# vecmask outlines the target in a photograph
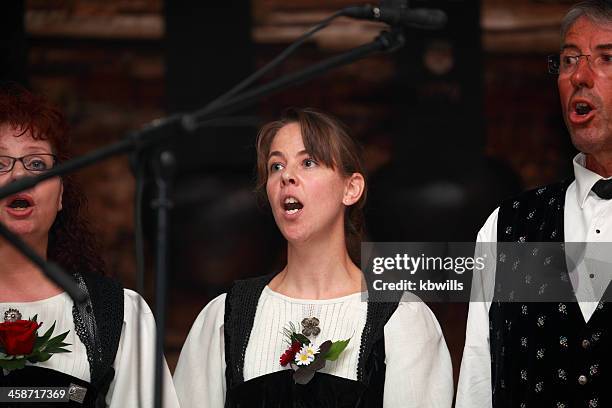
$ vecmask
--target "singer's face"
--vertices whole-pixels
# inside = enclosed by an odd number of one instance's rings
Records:
[[[276,222],[283,236],[291,243],[299,243],[308,242],[314,239],[323,239],[332,234],[344,234],[344,201],[348,180],[337,171],[315,161],[305,150],[299,125],[293,122],[280,129],[272,141],[268,158],[268,177],[266,187],[267,195]]]
[[[62,207],[62,197],[63,187],[59,178],[54,178],[39,184],[35,187],[6,198],[0,199],[0,221],[7,226],[10,230],[24,238],[30,243],[46,244],[49,231],[58,213]],[[29,131],[21,135],[21,130],[2,124],[0,128],[0,156],[8,156],[18,158],[33,154],[52,154],[52,149],[48,141],[33,139]],[[37,175],[24,168],[22,162],[16,161],[12,170],[7,173],[0,173],[0,186],[5,185],[21,177]]]
[[[571,135],[572,141],[578,150],[588,154],[597,154],[603,152],[612,152],[612,77],[609,73],[610,69],[596,63],[596,56],[601,56],[600,62],[609,66],[612,62],[607,62],[607,58],[612,58],[612,24],[598,24],[583,16],[575,22],[566,35],[562,49],[563,55],[589,55],[589,57],[580,57],[578,65],[572,73],[561,73],[558,78],[558,85],[565,122]]]

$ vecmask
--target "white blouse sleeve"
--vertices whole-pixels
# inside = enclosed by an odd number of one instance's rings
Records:
[[[472,291],[467,323],[466,338],[460,370],[456,403],[456,408],[488,408],[492,407],[491,361],[489,339],[489,311],[494,288],[496,260],[496,246],[488,244],[497,242],[497,222],[499,209],[496,209],[489,217],[477,236],[477,243],[476,256],[487,255],[492,262],[486,262],[487,266],[482,272],[474,271],[472,283]]]
[[[181,352],[174,376],[175,385],[179,400],[182,408],[200,407],[205,408],[223,408],[225,401],[225,374],[224,323],[225,293],[210,302],[199,315],[193,325]]]
[[[384,327],[386,366],[384,400],[383,406],[387,408],[397,407],[410,408],[451,408],[453,396],[453,382],[452,365],[449,352],[440,326],[436,318],[427,305],[414,295],[407,294],[399,304],[397,309]]]
[[[145,408],[154,407],[154,363],[155,335],[156,331],[154,317],[149,307],[139,294],[131,290],[124,289],[124,318],[121,337],[114,363],[115,376],[110,385],[106,398],[106,403],[109,408],[140,407]],[[164,359],[163,408],[179,408],[178,402],[168,367]],[[138,386],[138,355],[139,351],[141,356],[140,367],[140,386]],[[140,321],[141,340],[138,344],[137,325]],[[139,389],[141,396],[142,405],[139,405]],[[140,303],[140,315],[138,315],[138,303]]]

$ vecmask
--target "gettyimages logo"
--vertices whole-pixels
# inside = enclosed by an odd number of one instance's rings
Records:
[[[391,257],[377,257],[373,258],[373,273],[380,274],[392,270],[405,271],[411,274],[415,274],[419,271],[452,271],[458,274],[462,274],[469,270],[483,270],[485,267],[485,256],[473,257],[464,257],[460,256],[456,257],[427,256],[422,253],[417,258],[406,253],[400,254],[398,253]]]
[[[367,295],[375,294],[374,301],[397,301],[398,294],[412,292],[426,302],[554,302],[562,303],[580,301],[589,302],[612,301],[612,292],[606,290],[612,280],[612,243],[569,242],[487,242],[471,243],[459,242],[425,243],[421,242],[401,243],[369,243],[362,243],[361,266],[364,273]]]
[[[413,292],[425,301],[469,301],[471,276],[474,271],[482,271],[486,269],[487,261],[487,254],[475,254],[475,243],[366,243],[362,244],[362,268],[366,278],[367,292],[380,294],[377,298],[383,301],[394,299],[403,292]]]

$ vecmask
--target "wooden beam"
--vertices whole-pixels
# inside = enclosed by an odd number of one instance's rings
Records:
[[[560,40],[559,35],[560,23],[568,8],[568,4],[563,4],[548,2],[534,2],[520,1],[516,3],[505,3],[490,1],[485,1],[482,8],[481,23],[483,38],[483,47],[486,53],[552,53],[558,51]]]
[[[129,15],[125,14],[111,15],[75,15],[63,10],[54,11],[30,10],[26,14],[26,31],[29,36],[36,37],[57,37],[80,38],[111,39],[131,39],[160,40],[164,34],[164,26],[161,14],[151,14]]]

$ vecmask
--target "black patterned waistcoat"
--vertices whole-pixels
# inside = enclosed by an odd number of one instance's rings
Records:
[[[498,243],[498,252],[495,290],[489,314],[493,407],[540,408],[587,408],[612,407],[610,398],[612,383],[611,335],[612,309],[609,303],[601,301],[590,320],[586,323],[574,295],[563,253],[551,262],[548,258],[542,265],[540,276],[532,271],[526,272],[521,269],[521,259],[507,259]],[[564,212],[565,194],[570,182],[563,182],[527,192],[502,204],[499,211],[497,241],[502,242],[559,242],[559,248],[563,250],[564,234]],[[528,302],[512,301],[514,290],[533,291],[534,294],[545,293],[549,284],[568,295],[561,300],[572,299],[574,301]],[[514,275],[513,284],[502,277]],[[609,299],[609,287],[603,299]]]

